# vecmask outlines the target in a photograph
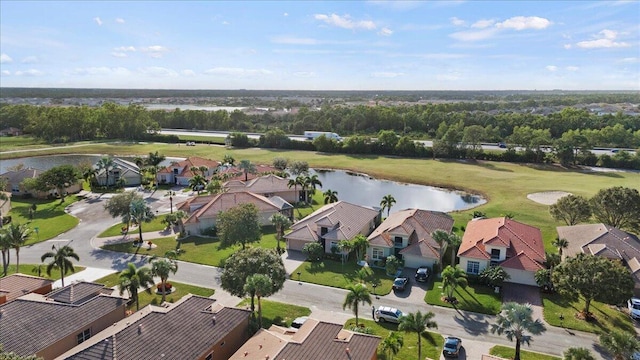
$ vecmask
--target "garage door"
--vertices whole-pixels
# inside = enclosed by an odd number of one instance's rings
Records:
[[[403,255],[404,262],[404,266],[408,268],[417,268],[421,266],[426,266],[433,267],[434,261],[419,256],[411,255]]]
[[[291,250],[302,251],[304,246],[304,245],[308,243],[307,241],[292,239],[288,239],[287,242],[287,249]]]
[[[535,283],[534,273],[529,271],[506,268],[505,267],[505,271],[511,276],[510,280],[505,281],[507,282],[536,286],[537,286],[536,281]]]

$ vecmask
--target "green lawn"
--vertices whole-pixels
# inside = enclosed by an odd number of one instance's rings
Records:
[[[34,231],[25,244],[28,245],[43,241],[50,239],[75,227],[80,222],[77,218],[70,215],[65,212],[65,208],[78,200],[74,195],[65,197],[65,201],[62,204],[59,199],[48,200],[32,199],[24,199],[19,197],[15,197],[11,199],[12,210],[8,213],[12,218],[12,223],[17,224],[27,224],[30,229]],[[29,209],[35,203],[37,207],[33,219],[30,220]],[[37,226],[38,232],[34,232]]]
[[[585,304],[584,300],[573,302],[567,301],[557,294],[543,294],[542,297],[544,309],[543,314],[546,322],[554,326],[562,326],[571,329],[600,334],[609,332],[614,329],[625,331],[635,334],[635,329],[632,320],[629,315],[609,305],[594,301],[590,303],[590,311],[595,317],[595,321],[587,321],[577,318],[576,314],[583,310]],[[562,322],[560,320],[560,313],[565,318]]]
[[[142,229],[143,233],[146,232],[160,231],[166,229],[166,225],[161,222],[166,218],[166,214],[155,217],[151,222],[142,224]],[[119,223],[112,226],[104,231],[97,236],[102,238],[105,237],[117,236],[122,234],[121,231],[122,227],[127,224]],[[138,232],[138,226],[130,229],[129,236],[137,236]]]
[[[263,328],[268,329],[273,324],[286,327],[291,326],[292,321],[299,317],[308,316],[312,313],[309,308],[262,299],[261,299],[263,319]],[[250,299],[247,298],[241,301],[236,307],[250,309]],[[258,306],[257,299],[255,299],[255,306],[256,318],[257,316]]]
[[[422,356],[431,359],[439,359],[442,349],[444,341],[443,337],[438,333],[427,331],[422,337]],[[393,356],[394,359],[411,360],[418,360],[417,334],[412,333],[401,332],[404,340],[404,345],[397,354]],[[359,319],[359,323],[372,330],[372,334],[381,337],[383,342],[391,331],[397,331],[398,325],[389,323],[380,323],[370,320]],[[390,360],[381,350],[381,346],[378,349],[378,360]],[[349,319],[345,325],[345,328],[349,328],[355,325],[355,319]]]
[[[166,296],[166,301],[172,303],[177,301],[187,294],[191,294],[209,297],[214,294],[215,290],[171,281],[169,277],[169,281],[173,286],[174,290],[171,294]],[[139,306],[141,309],[145,306],[150,304],[153,305],[159,305],[162,298],[162,296],[158,295],[153,292],[154,286],[151,294],[143,291],[139,293]],[[94,281],[95,282],[110,287],[118,286],[119,273],[114,273]],[[134,311],[137,309],[134,302],[127,307],[128,310]]]
[[[22,135],[24,136],[14,136],[2,137],[2,140],[0,142],[0,151],[3,151],[19,149],[23,147],[27,147],[31,148],[51,146],[47,144],[42,140],[38,140],[30,136]]]
[[[500,294],[495,294],[492,288],[479,284],[470,284],[464,288],[458,287],[454,292],[455,296],[459,302],[456,306],[457,309],[476,312],[486,314],[494,315],[499,313],[502,303],[502,299]],[[442,289],[442,281],[431,281],[424,300],[429,304],[441,306],[445,307],[454,308],[451,304],[442,300],[444,293]]]
[[[28,264],[20,264],[20,273],[28,275],[42,277],[48,279],[54,280],[58,280],[61,278],[60,271],[56,269],[52,269],[50,277],[46,272],[46,264],[42,265]],[[16,273],[16,264],[10,264],[8,268],[8,275]],[[85,267],[81,266],[74,266],[75,273],[85,270]],[[71,275],[74,273],[70,273],[65,276]],[[12,258],[15,263],[14,255]],[[0,266],[0,275],[2,270]]]
[[[523,350],[521,347],[520,355],[522,360],[561,360],[561,358],[553,356],[540,353]],[[490,349],[490,354],[496,356],[507,359],[513,359],[515,355],[515,348],[497,345]]]
[[[178,259],[184,261],[214,266],[221,266],[226,258],[243,247],[241,245],[229,246],[222,246],[217,238],[190,236],[179,242],[181,252]],[[149,240],[158,247],[149,250],[147,246],[137,247],[133,246],[132,242],[109,245],[101,247],[104,249],[113,251],[162,256],[169,250],[175,250],[178,244],[174,236]],[[276,248],[275,229],[271,226],[263,227],[263,236],[259,242],[251,245],[266,248]],[[284,246],[283,241],[280,246]]]
[[[344,263],[337,261],[326,259],[320,262],[313,262],[306,261],[297,268],[293,273],[294,280],[298,280],[297,272],[300,272],[300,281],[333,287],[344,288],[351,284],[358,282],[358,273],[363,268],[356,264],[354,260],[350,260]],[[370,287],[372,294],[373,292],[372,284],[376,284],[376,294],[381,295],[385,295],[391,292],[394,279],[387,276],[384,269],[369,268],[371,271],[365,279],[366,284]]]

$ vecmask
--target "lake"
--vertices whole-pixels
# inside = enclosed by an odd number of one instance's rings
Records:
[[[338,199],[362,205],[379,207],[383,196],[390,194],[397,200],[392,208],[392,212],[409,208],[416,208],[446,212],[469,209],[486,203],[485,199],[477,195],[441,188],[376,179],[366,175],[340,170],[315,170],[311,169],[310,174],[317,174],[323,186],[317,190],[323,192],[329,189],[337,192]],[[0,161],[0,173],[6,172],[8,168],[22,163],[25,167],[32,167],[42,170],[46,170],[59,165],[69,164],[76,165],[86,161],[94,165],[101,157],[100,155],[55,155],[53,156],[45,156],[3,160]],[[180,158],[167,158],[160,166],[168,166],[173,161],[183,160]],[[127,161],[133,158],[121,157]]]

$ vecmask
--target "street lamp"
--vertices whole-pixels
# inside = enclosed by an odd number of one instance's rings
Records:
[[[171,191],[169,191],[170,208],[170,212],[172,215],[173,211],[173,204],[172,206],[173,195],[175,195],[175,192]]]
[[[561,323],[561,327],[564,327],[563,324],[564,317],[563,314],[560,314],[559,317],[559,319]]]
[[[301,272],[297,272],[299,282],[300,282],[301,276]]]
[[[376,290],[377,284],[372,284],[373,289],[373,293],[376,299],[378,299],[378,296],[376,294]]]

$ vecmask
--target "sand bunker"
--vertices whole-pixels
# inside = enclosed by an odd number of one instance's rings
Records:
[[[529,194],[528,193],[527,198],[537,203],[545,205],[552,205],[556,203],[558,199],[567,195],[570,195],[571,193],[563,191],[549,191],[545,192],[541,192]]]

